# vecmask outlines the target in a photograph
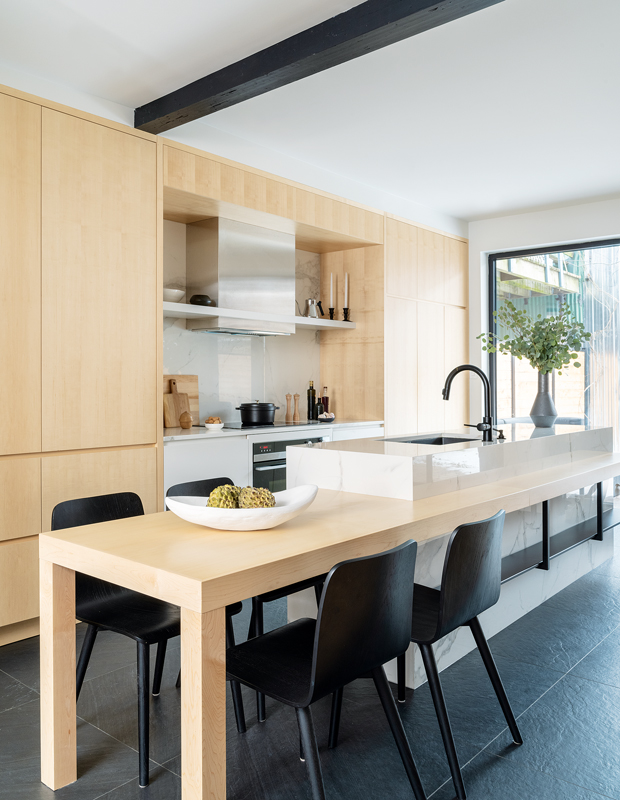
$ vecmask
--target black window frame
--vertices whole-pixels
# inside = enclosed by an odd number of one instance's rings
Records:
[[[620,246],[620,238],[609,238],[611,239],[582,242],[574,242],[537,248],[532,248],[490,253],[488,257],[487,277],[488,281],[488,331],[496,333],[496,323],[494,313],[497,309],[496,280],[497,274],[496,261],[533,255],[542,255],[575,250],[597,249],[616,246]],[[488,353],[488,369],[491,388],[491,416],[495,422],[497,418],[497,374],[496,353]]]

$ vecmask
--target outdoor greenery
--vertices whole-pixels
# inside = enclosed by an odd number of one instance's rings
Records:
[[[530,364],[542,374],[551,373],[555,368],[561,376],[561,370],[574,362],[574,366],[580,367],[577,353],[590,338],[592,333],[585,331],[585,326],[574,318],[568,305],[564,302],[560,307],[558,315],[544,317],[539,314],[535,320],[524,310],[518,310],[511,301],[506,300],[504,304],[494,315],[499,328],[509,331],[502,337],[492,333],[482,333],[477,338],[482,339],[484,351],[513,355],[519,359],[525,358]]]

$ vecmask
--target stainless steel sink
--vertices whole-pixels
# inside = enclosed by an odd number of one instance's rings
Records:
[[[387,438],[382,441],[388,441],[406,443],[441,446],[459,443],[482,441],[478,438],[464,437],[457,437],[443,434],[434,436],[422,435],[413,437],[393,438]]]

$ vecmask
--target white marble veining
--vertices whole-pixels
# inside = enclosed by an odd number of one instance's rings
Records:
[[[323,488],[345,488],[349,491],[414,500],[469,488],[593,457],[613,450],[613,429],[609,428],[587,430],[578,426],[559,426],[544,438],[523,438],[524,431],[537,432],[533,426],[519,425],[508,436],[505,442],[484,443],[479,439],[443,446],[408,443],[391,438],[379,438],[338,442],[327,442],[317,446],[311,462],[304,453],[291,453],[289,479],[292,485],[309,481],[321,458],[329,477],[329,485],[320,483]],[[449,432],[457,437],[471,435],[466,431]],[[409,484],[403,478],[411,474]]]

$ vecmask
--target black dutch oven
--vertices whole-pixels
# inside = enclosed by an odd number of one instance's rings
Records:
[[[241,423],[244,425],[258,426],[263,425],[271,425],[274,423],[275,413],[279,408],[272,403],[267,403],[254,402],[250,403],[243,403],[235,409],[241,411]]]

